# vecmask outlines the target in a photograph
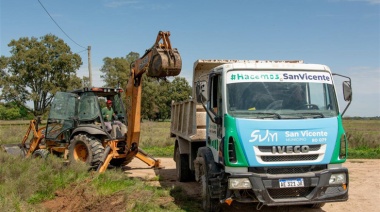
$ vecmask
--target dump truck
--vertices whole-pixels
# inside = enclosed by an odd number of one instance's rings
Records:
[[[233,201],[256,204],[258,210],[263,206],[304,205],[320,209],[325,203],[344,201],[348,200],[349,178],[348,169],[342,166],[347,157],[347,139],[342,123],[342,117],[352,100],[351,78],[331,72],[328,66],[319,64],[307,64],[302,61],[217,60],[197,60],[194,64],[192,84],[193,88],[192,99],[180,102],[172,102],[170,137],[175,141],[174,156],[176,166],[177,180],[183,182],[196,180],[201,183],[202,203],[204,211],[218,211],[222,204],[230,205]],[[339,108],[333,76],[342,79],[344,101],[348,102],[342,112]]]
[[[126,165],[135,157],[141,160],[151,167],[160,167],[160,161],[149,155],[139,147],[140,133],[142,84],[143,75],[160,79],[177,75],[181,72],[182,64],[182,59],[177,49],[171,46],[169,31],[159,31],[156,40],[151,48],[147,49],[142,57],[131,63],[131,70],[126,89],[102,87],[87,87],[68,92],[58,92],[55,96],[51,106],[46,126],[40,128],[37,120],[32,120],[21,144],[2,146],[6,151],[12,154],[20,154],[26,157],[46,157],[51,153],[65,158],[72,162],[82,161],[93,167],[99,172],[104,172],[110,163],[114,166]],[[112,107],[114,114],[111,120],[112,129],[108,129],[102,113],[101,104],[107,101],[113,101]],[[121,97],[126,94],[126,109]],[[32,138],[28,141],[29,133],[33,133]]]

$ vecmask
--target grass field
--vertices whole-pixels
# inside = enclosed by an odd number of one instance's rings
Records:
[[[380,158],[380,120],[359,120],[345,119],[343,122],[349,143],[348,145],[349,149],[348,153],[350,158]],[[169,157],[173,156],[174,146],[173,140],[170,136],[170,121],[162,122],[158,122],[144,121],[141,125],[140,147],[150,154],[159,157]],[[5,144],[20,143],[24,136],[28,127],[29,121],[0,121],[0,145]]]
[[[348,158],[359,158],[376,159],[380,159],[380,120],[354,120],[350,119],[348,120],[344,120],[343,122],[346,132],[349,144],[348,145],[349,150],[348,153]]]
[[[157,156],[164,157],[170,157],[173,155],[174,147],[174,141],[170,137],[170,122],[158,122],[144,121],[141,125],[140,147],[141,147],[150,154]],[[27,131],[29,125],[29,121],[0,121],[0,144],[17,144],[21,142],[25,135]],[[44,122],[40,125],[43,126]],[[30,133],[30,139],[32,134]]]
[[[39,159],[27,160],[12,157],[4,152],[0,152],[0,208],[6,211],[45,211],[41,203],[47,200],[56,198],[57,191],[65,192],[85,199],[88,204],[94,207],[101,205],[108,205],[117,198],[122,200],[121,207],[127,211],[199,211],[199,204],[193,204],[201,200],[186,196],[179,187],[167,188],[159,188],[151,185],[147,182],[129,178],[125,175],[120,174],[120,170],[110,170],[101,175],[88,172],[87,167],[80,164],[65,164],[58,158],[51,156],[45,161]],[[380,120],[343,120],[349,141],[349,158],[380,158]],[[150,154],[156,157],[171,157],[173,153],[173,141],[169,136],[170,122],[154,122],[144,121],[141,126],[141,147]],[[20,143],[28,127],[28,121],[18,122],[10,122],[0,121],[0,144]],[[169,201],[174,198],[175,202]]]

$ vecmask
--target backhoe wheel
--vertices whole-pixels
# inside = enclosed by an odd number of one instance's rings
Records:
[[[39,150],[35,150],[32,154],[32,158],[39,158],[46,159],[48,157],[49,153],[50,152],[46,149],[37,149]]]
[[[186,182],[190,181],[194,179],[194,175],[191,171],[189,167],[189,158],[188,154],[180,154],[179,148],[178,146],[175,150],[175,158],[176,164],[177,180],[180,182]]]
[[[210,176],[210,171],[216,167],[214,163],[214,160],[211,151],[210,151],[206,149],[200,148],[200,151],[198,151],[198,156],[200,160],[200,178],[202,189],[202,204],[204,211],[211,212],[219,211],[221,210],[221,206],[218,201],[218,199],[212,198],[211,197],[209,182]]]
[[[89,136],[82,134],[81,134],[74,136],[74,138],[70,141],[69,150],[69,158],[70,162],[82,161],[91,166],[95,166],[99,164],[104,153],[104,148],[99,140],[94,137],[87,137]]]

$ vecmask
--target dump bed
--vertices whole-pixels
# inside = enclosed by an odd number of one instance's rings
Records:
[[[185,101],[181,102],[173,102],[171,110],[171,137],[175,137],[177,136],[186,140],[191,141],[204,141],[206,137],[206,113],[202,105],[196,103],[195,99]]]
[[[188,100],[180,102],[172,102],[171,111],[171,137],[179,137],[185,140],[192,141],[206,141],[206,113],[201,103],[198,103],[195,98],[193,98]],[[207,81],[207,77],[210,70],[220,65],[233,62],[232,60],[198,60],[194,63],[192,87],[193,89],[192,96],[195,97],[196,96],[195,91],[195,84],[198,80],[202,80]]]

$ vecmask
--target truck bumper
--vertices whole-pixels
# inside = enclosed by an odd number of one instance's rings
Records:
[[[281,175],[251,173],[247,174],[232,174],[227,178],[248,178],[252,186],[252,191],[255,195],[256,199],[251,202],[260,202],[264,205],[273,206],[288,205],[314,204],[319,203],[331,202],[348,201],[348,187],[349,183],[348,170],[345,168],[339,168],[337,169],[327,169],[316,172],[309,172],[301,174],[279,174]],[[280,188],[280,179],[293,179],[296,178],[302,178],[304,183],[303,187]],[[344,173],[346,177],[346,184],[330,184],[329,181],[332,174],[337,174],[340,173]],[[228,193],[234,194],[232,199],[241,202],[250,202],[245,198],[241,198],[240,194],[236,195],[238,191],[243,191],[241,190],[228,190]],[[243,193],[248,191],[246,189]]]

